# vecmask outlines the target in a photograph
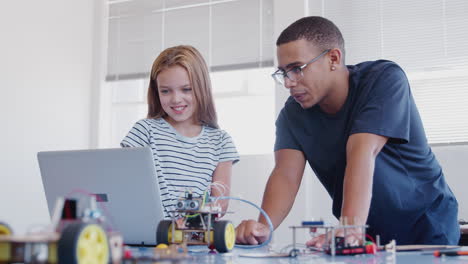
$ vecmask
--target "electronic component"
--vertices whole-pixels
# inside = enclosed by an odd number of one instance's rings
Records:
[[[324,225],[324,221],[323,220],[319,220],[317,221],[302,221],[302,226],[318,225]]]
[[[194,199],[190,200],[179,200],[176,204],[176,209],[179,210],[200,210],[201,200],[202,199]]]
[[[324,241],[326,241],[322,249],[324,252],[333,256],[338,255],[374,254],[377,252],[377,246],[371,242],[366,242],[365,232],[367,225],[347,225],[346,221],[342,221],[346,224],[334,225],[327,225],[322,221],[303,221],[301,226],[290,226],[293,230],[293,248],[290,252],[290,256],[296,257],[300,252],[296,246],[296,233],[297,229],[308,229],[310,233],[313,237],[323,236]],[[350,232],[357,232],[361,237],[356,237],[352,244],[345,239]]]
[[[362,245],[353,246],[345,244],[345,238],[343,237],[335,237],[335,255],[347,255],[368,254],[376,254],[377,250],[377,246],[374,243],[370,242],[366,242]],[[331,254],[331,247],[324,251],[328,254]]]

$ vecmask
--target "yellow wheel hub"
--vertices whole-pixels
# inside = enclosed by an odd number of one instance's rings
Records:
[[[205,233],[204,242],[208,243],[208,238],[209,236],[209,240],[210,244],[213,244],[214,242],[214,232],[212,231],[206,231],[205,230],[204,235]]]
[[[166,244],[163,243],[159,244],[155,247],[158,249],[167,249],[168,247],[168,245]]]
[[[109,257],[109,248],[106,234],[102,228],[97,225],[92,224],[85,227],[81,232],[78,238],[77,242],[77,258],[78,264],[107,264]]]
[[[234,225],[231,223],[230,223],[226,225],[225,235],[225,239],[226,247],[230,250],[232,250],[235,244],[235,239],[236,235]]]
[[[183,232],[180,230],[175,229],[174,236],[174,243],[182,243],[183,241]],[[171,244],[172,242],[172,235],[173,237],[172,230],[172,223],[169,227],[168,234],[168,244]]]
[[[11,235],[12,233],[9,227],[5,225],[0,223],[0,235]]]

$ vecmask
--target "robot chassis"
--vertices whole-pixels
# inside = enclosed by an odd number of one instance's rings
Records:
[[[230,252],[233,248],[235,244],[235,229],[233,224],[229,221],[223,220],[219,220],[220,217],[229,212],[222,212],[220,207],[215,205],[215,198],[210,197],[206,194],[202,197],[195,198],[191,193],[187,192],[184,198],[179,199],[176,205],[176,210],[171,212],[172,220],[161,220],[158,226],[156,236],[156,240],[158,244],[206,245],[212,250],[215,249],[220,253]],[[183,215],[182,219],[177,219],[176,215]]]
[[[0,264],[20,263],[49,264],[116,264],[120,263],[131,264],[142,262],[166,261],[175,263],[187,259],[187,248],[179,245],[158,245],[149,256],[132,256],[130,249],[126,249],[123,244],[123,239],[120,233],[105,228],[105,220],[96,205],[96,200],[93,195],[89,200],[90,206],[84,210],[83,216],[77,217],[77,206],[78,200],[59,198],[56,203],[52,219],[52,226],[48,231],[20,236],[14,235],[10,226],[0,221]]]

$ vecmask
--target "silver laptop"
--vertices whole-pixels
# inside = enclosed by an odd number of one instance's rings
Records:
[[[163,219],[163,211],[160,193],[151,149],[147,148],[117,148],[111,149],[57,151],[38,152],[38,160],[49,210],[51,216],[57,198],[66,196],[72,193],[76,194],[83,191],[97,195],[103,209],[104,215],[109,214],[108,219],[113,228],[121,232],[123,236],[125,244],[134,245],[156,245],[156,231],[159,221]]]

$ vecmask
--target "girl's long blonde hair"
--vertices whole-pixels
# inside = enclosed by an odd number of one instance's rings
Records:
[[[161,105],[158,91],[157,80],[158,74],[169,67],[177,65],[183,67],[188,73],[196,104],[194,116],[195,114],[201,125],[206,125],[214,128],[218,128],[217,117],[211,87],[211,83],[206,63],[199,51],[193,47],[188,45],[182,45],[168,48],[159,54],[153,64],[151,72],[147,98],[148,102],[148,113],[147,118],[160,118],[167,115],[164,111]]]

